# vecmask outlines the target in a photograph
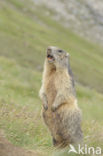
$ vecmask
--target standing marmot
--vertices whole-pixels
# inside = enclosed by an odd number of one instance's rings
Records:
[[[47,52],[47,56],[45,61],[43,77],[42,86],[40,92],[40,96],[42,100],[43,104],[43,116],[45,123],[48,127],[50,131],[53,138],[53,144],[56,146],[61,146],[63,147],[73,143],[77,143],[82,139],[81,122],[81,113],[78,107],[77,102],[74,86],[74,82],[69,62],[69,54],[62,50],[56,47],[48,47]]]

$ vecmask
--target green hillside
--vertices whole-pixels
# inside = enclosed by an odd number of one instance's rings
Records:
[[[5,0],[0,2],[0,48],[1,46],[0,54],[16,60],[16,62],[27,67],[34,69],[38,69],[38,66],[42,66],[44,60],[45,50],[46,49],[48,45],[55,45],[60,47],[66,50],[70,53],[71,57],[71,62],[72,66],[76,79],[82,83],[83,84],[90,87],[95,88],[100,91],[103,91],[103,87],[101,84],[103,72],[102,68],[103,64],[102,58],[103,52],[103,48],[100,47],[95,44],[92,44],[76,35],[69,30],[65,28],[64,28],[59,24],[51,19],[50,14],[48,16],[44,7],[40,8],[33,6],[28,0],[22,1],[18,0]]]
[[[103,149],[103,125],[103,121],[102,117],[103,111],[103,96],[101,93],[103,90],[102,82],[103,76],[103,69],[102,71],[103,63],[102,58],[103,52],[103,48],[95,44],[89,42],[75,34],[71,31],[63,27],[58,23],[51,19],[52,10],[49,15],[47,13],[48,9],[43,6],[41,7],[35,6],[31,1],[25,0],[4,0],[0,2],[0,83],[1,81],[0,90],[0,128],[4,130],[8,139],[14,144],[30,149],[33,149],[45,155],[49,155],[51,156],[53,152],[54,155],[58,155],[58,152],[54,152],[52,145],[51,138],[49,133],[42,120],[41,115],[41,102],[38,96],[38,94],[41,84],[41,79],[44,59],[45,57],[45,52],[48,45],[52,45],[60,47],[64,49],[70,53],[71,59],[71,64],[75,78],[77,82],[77,92],[78,102],[83,112],[83,127],[85,142],[94,147],[99,146]]]

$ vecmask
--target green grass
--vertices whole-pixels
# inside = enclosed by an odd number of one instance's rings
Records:
[[[48,45],[55,45],[60,47],[66,50],[70,53],[71,57],[71,63],[76,79],[82,83],[83,85],[88,86],[92,88],[94,88],[99,91],[103,91],[103,88],[101,84],[103,72],[102,68],[103,64],[102,58],[103,52],[103,48],[98,46],[98,45],[91,43],[78,36],[71,31],[66,28],[62,27],[59,23],[56,22],[51,19],[51,15],[47,16],[44,10],[44,9],[47,10],[43,7],[39,8],[34,6],[30,9],[30,5],[28,0],[24,1],[16,0],[12,0],[8,1],[6,0],[2,2],[0,2],[0,6],[2,6],[0,10],[0,20],[1,18],[0,25],[0,46],[2,50],[0,52],[1,55],[9,57],[16,60],[17,62],[18,63],[29,68],[36,69],[41,69],[42,67],[43,62],[45,54],[45,51]],[[21,5],[23,7],[22,8],[17,6]],[[18,3],[19,5],[15,4]]]
[[[44,58],[45,58],[45,52],[48,45],[58,46],[66,50],[70,53],[71,57],[71,65],[76,79],[79,84],[77,84],[77,93],[78,101],[79,105],[82,110],[83,114],[83,120],[84,142],[95,147],[99,146],[103,148],[103,121],[102,117],[103,111],[103,95],[99,92],[103,92],[102,80],[103,74],[103,69],[102,71],[103,63],[102,58],[103,52],[103,48],[95,44],[89,42],[75,34],[71,31],[63,27],[58,23],[51,19],[52,11],[47,17],[46,12],[47,9],[43,6],[39,7],[31,6],[31,1],[25,0],[26,1],[14,0],[5,0],[0,2],[0,83],[0,128],[4,130],[8,139],[14,144],[30,149],[41,151],[45,155],[54,155],[52,156],[61,155],[65,154],[54,150],[52,146],[51,137],[46,127],[43,122],[41,115],[41,102],[38,96],[38,93],[41,85],[41,81]]]

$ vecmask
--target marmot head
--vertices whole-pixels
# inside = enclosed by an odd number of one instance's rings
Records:
[[[53,64],[54,65],[58,68],[64,67],[68,67],[68,62],[69,64],[68,60],[69,62],[68,57],[69,59],[69,54],[65,51],[59,48],[51,46],[50,45],[47,49],[47,60],[49,64]]]

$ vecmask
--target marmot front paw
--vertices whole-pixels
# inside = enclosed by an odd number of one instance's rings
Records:
[[[56,111],[57,107],[54,105],[52,105],[51,109],[54,113]]]
[[[43,105],[44,109],[47,110],[48,110],[48,106],[47,105]]]

